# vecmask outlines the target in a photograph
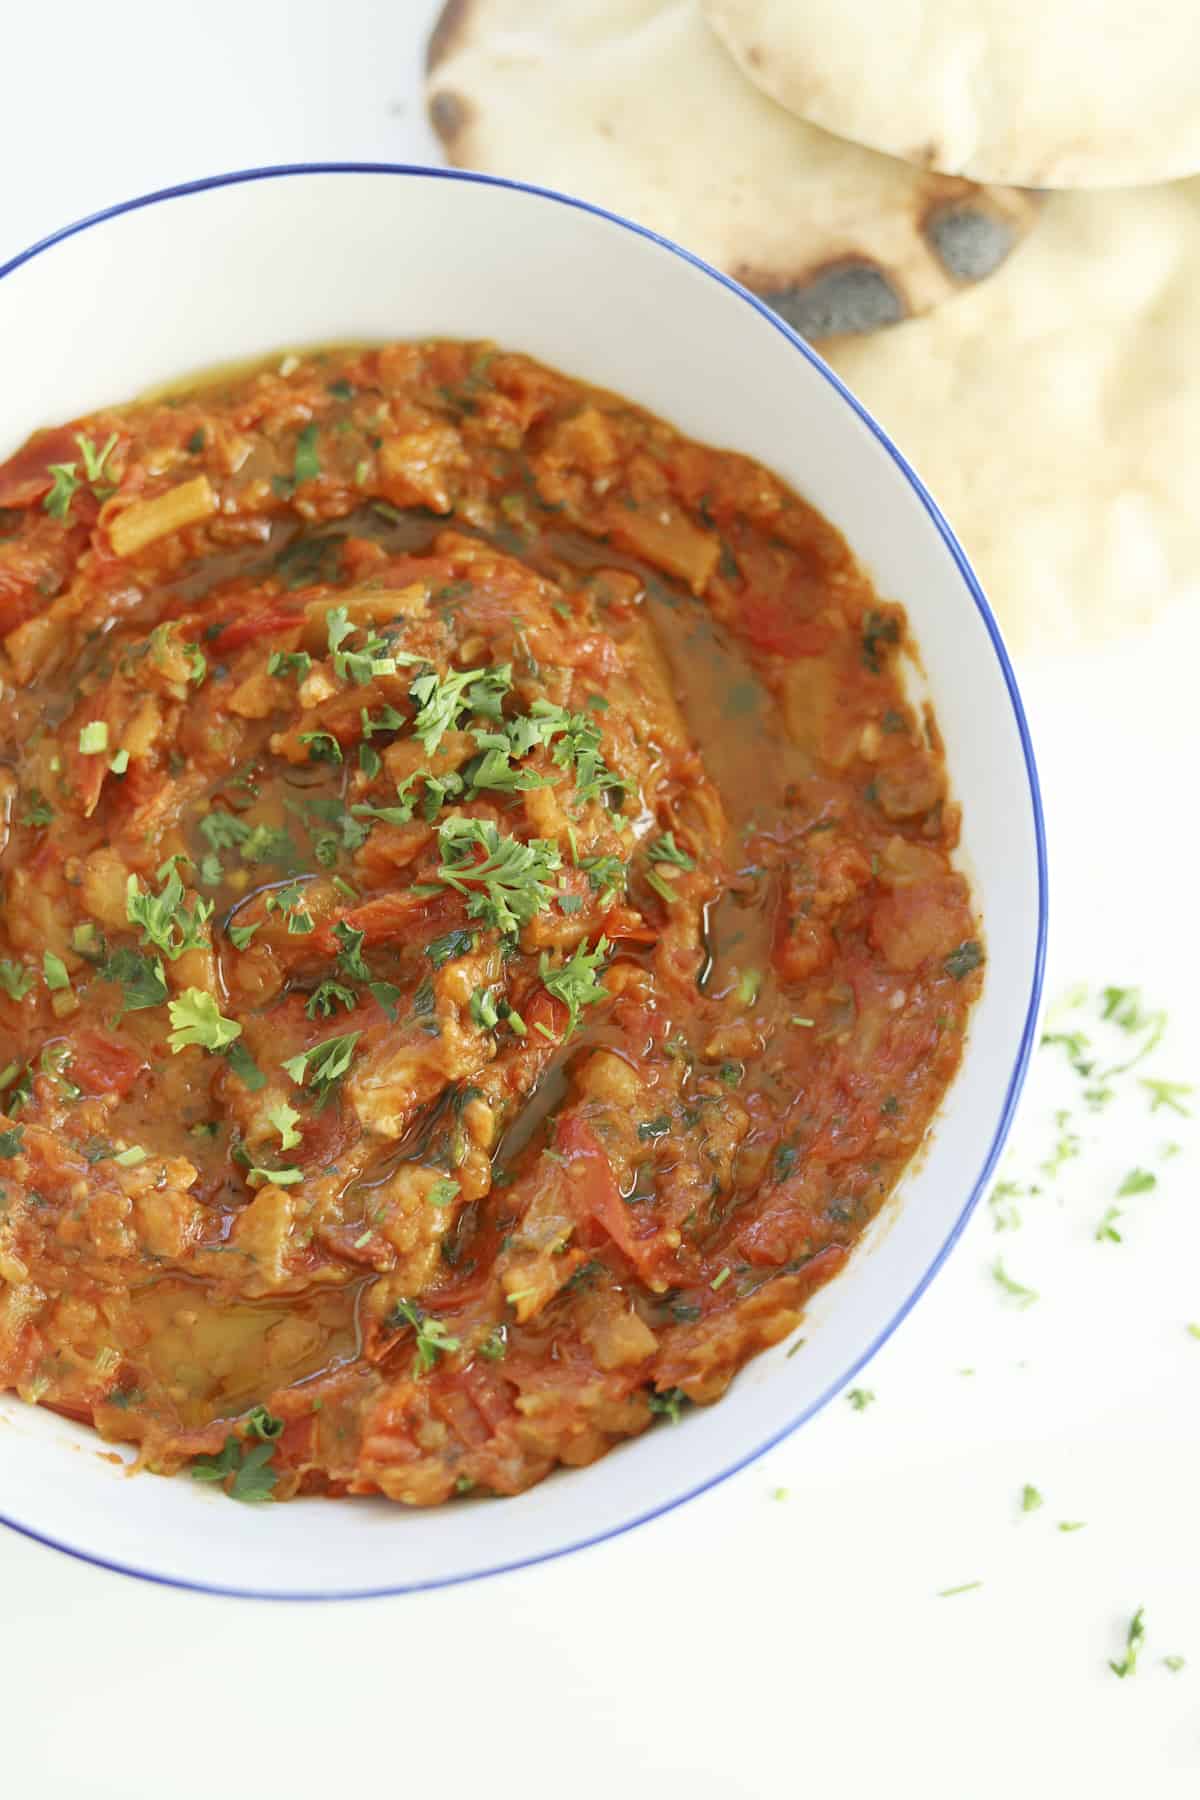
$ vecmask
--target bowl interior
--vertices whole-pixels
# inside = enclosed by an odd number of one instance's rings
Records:
[[[438,1584],[556,1553],[635,1523],[728,1473],[815,1409],[855,1371],[909,1307],[953,1240],[999,1149],[1034,1032],[1044,934],[1044,879],[1035,778],[1020,708],[998,637],[951,540],[895,452],[811,353],[741,291],[671,248],[592,209],[505,184],[419,171],[319,170],[208,184],[109,216],[13,265],[0,282],[0,352],[5,398],[0,456],[32,430],[195,370],[287,346],[430,335],[491,338],[639,401],[697,439],[750,454],[778,473],[840,527],[882,593],[908,608],[964,817],[962,857],[983,914],[990,966],[958,1075],[922,1157],[844,1272],[810,1306],[803,1353],[790,1359],[782,1346],[751,1363],[725,1401],[627,1445],[588,1470],[559,1475],[518,1499],[413,1513],[383,1503],[306,1501],[279,1508],[242,1508],[187,1480],[125,1479],[110,1448],[54,1418],[0,1395],[0,1518],[84,1555],[161,1579],[270,1595],[356,1593]]]

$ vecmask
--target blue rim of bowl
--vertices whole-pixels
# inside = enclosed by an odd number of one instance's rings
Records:
[[[46,1546],[105,1569],[157,1584],[201,1593],[249,1599],[308,1602],[379,1598],[457,1585],[548,1562],[620,1536],[672,1510],[732,1477],[814,1416],[864,1367],[905,1319],[945,1261],[972,1214],[1003,1149],[1032,1054],[1044,978],[1048,928],[1048,875],[1043,806],[1033,747],[1014,672],[991,608],[955,534],[913,468],[878,424],[817,353],[760,298],[674,241],[607,209],[543,186],[467,171],[412,164],[333,162],[271,166],[200,178],[122,202],[59,229],[0,266],[0,281],[56,244],[128,212],[218,188],[250,182],[309,175],[381,175],[435,179],[517,191],[589,213],[652,242],[696,268],[740,298],[780,333],[840,395],[900,470],[939,533],[986,627],[1011,702],[1029,783],[1037,851],[1038,923],[1035,963],[1022,1036],[995,1134],[978,1176],[949,1235],[901,1307],[845,1372],[792,1420],[726,1468],[668,1500],[603,1531],[535,1554],[434,1579],[343,1591],[256,1589],[193,1581],[115,1561],[37,1531],[0,1513],[0,1523]]]

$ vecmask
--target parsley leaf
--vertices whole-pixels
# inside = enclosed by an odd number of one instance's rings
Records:
[[[1138,1658],[1145,1638],[1144,1607],[1139,1606],[1129,1623],[1126,1634],[1125,1655],[1118,1661],[1110,1659],[1109,1666],[1113,1673],[1122,1680],[1135,1674]]]
[[[671,1387],[661,1392],[651,1391],[647,1396],[650,1413],[666,1416],[672,1423],[678,1423],[683,1410],[692,1403],[683,1390],[677,1387]]]
[[[214,902],[197,897],[190,913],[184,902],[185,889],[173,862],[162,890],[157,896],[142,892],[137,877],[131,874],[128,879],[126,893],[126,911],[129,922],[142,928],[142,943],[154,945],[173,961],[188,950],[207,946],[209,940],[205,928],[214,910]],[[158,872],[161,879],[165,866]]]
[[[274,1453],[274,1441],[260,1441],[248,1446],[230,1433],[219,1456],[198,1456],[192,1459],[191,1473],[194,1480],[223,1483],[230,1498],[246,1503],[256,1503],[270,1500],[277,1482],[276,1472],[268,1466]]]
[[[399,1331],[406,1325],[412,1326],[416,1334],[416,1356],[413,1367],[414,1374],[426,1373],[435,1366],[443,1353],[453,1352],[460,1347],[460,1340],[449,1333],[442,1320],[428,1316],[418,1304],[405,1298],[395,1303],[384,1322],[386,1330]]]
[[[511,685],[511,664],[488,668],[480,667],[438,675],[435,670],[417,675],[408,691],[418,707],[412,730],[430,755],[436,750],[446,732],[453,728],[463,713],[476,713],[497,721],[501,718],[500,701]]]
[[[446,963],[471,953],[475,948],[476,934],[468,929],[455,929],[431,941],[425,948],[425,954],[431,961],[436,970],[440,970]]]
[[[281,1149],[285,1151],[294,1147],[301,1142],[301,1133],[295,1129],[301,1117],[298,1111],[285,1101],[269,1109],[265,1115],[269,1123],[281,1134]]]
[[[282,1066],[297,1085],[306,1085],[324,1099],[349,1068],[353,1059],[361,1031],[325,1039],[316,1046],[284,1062]]]
[[[357,995],[353,990],[331,978],[321,982],[309,996],[305,1006],[306,1016],[311,1020],[321,1017],[329,1017],[340,1005],[348,1011],[357,1006]]]
[[[20,1153],[25,1126],[17,1125],[0,1133],[0,1159],[13,1159]]]
[[[676,845],[673,832],[667,831],[648,847],[648,855],[652,861],[670,864],[686,871],[693,871],[696,865],[693,858]]]
[[[69,463],[47,465],[48,472],[54,476],[52,488],[43,501],[43,508],[51,516],[64,523],[68,521],[72,501],[82,482],[76,475],[77,462],[73,461]]]
[[[983,964],[984,957],[981,945],[975,940],[966,940],[945,958],[943,966],[946,972],[958,981]]]
[[[168,1009],[172,1028],[168,1041],[175,1054],[187,1047],[198,1047],[214,1052],[223,1050],[242,1034],[242,1024],[223,1018],[212,995],[201,988],[188,988],[169,1002]]]
[[[547,952],[542,952],[539,963],[539,974],[547,991],[567,1006],[569,1015],[563,1042],[572,1035],[578,1024],[582,1008],[609,998],[608,990],[597,978],[597,972],[603,967],[610,948],[607,938],[602,936],[590,952],[583,942],[578,946],[569,960],[556,969],[552,968]]]
[[[468,897],[467,913],[506,933],[515,933],[549,904],[551,896],[546,878],[562,865],[557,847],[549,840],[535,839],[527,843],[500,834],[495,825],[487,821],[458,817],[446,820],[439,829],[438,841],[443,860],[437,872],[438,879]],[[475,855],[482,850],[482,861]]]
[[[198,830],[212,851],[240,848],[250,836],[252,828],[243,820],[233,813],[223,810],[212,810],[199,820]]]
[[[100,966],[98,973],[101,980],[119,984],[123,991],[123,1012],[145,1010],[162,1004],[167,998],[168,990],[161,962],[157,957],[146,956],[130,948],[121,948],[112,952]]]
[[[358,980],[369,981],[372,973],[361,953],[361,947],[365,938],[365,933],[350,926],[344,921],[339,921],[333,928],[333,936],[343,946],[337,956],[337,964],[345,973]]]
[[[311,762],[321,762],[339,764],[344,760],[341,745],[338,739],[328,732],[315,731],[300,734],[299,741],[308,747],[308,757]]]

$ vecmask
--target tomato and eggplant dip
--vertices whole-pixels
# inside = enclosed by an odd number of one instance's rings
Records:
[[[722,1393],[745,1360],[795,1329],[808,1295],[837,1272],[917,1148],[957,1064],[983,958],[967,885],[950,861],[959,826],[933,721],[905,702],[903,611],[878,599],[836,530],[758,464],[693,442],[627,402],[494,347],[440,341],[307,353],[37,433],[0,470],[0,1386],[139,1446],[143,1466],[191,1472],[244,1499],[373,1493],[422,1505],[472,1490],[510,1494]]]

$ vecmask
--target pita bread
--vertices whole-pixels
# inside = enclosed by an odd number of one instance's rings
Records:
[[[1046,188],[1132,185],[1176,178],[1200,170],[1200,9],[1194,0],[917,0],[779,0],[704,0],[707,17],[750,79],[798,117],[922,167],[982,180]]]
[[[1148,189],[1050,196],[1037,232],[996,278],[931,315],[871,341],[845,342],[825,350],[829,361],[911,460],[959,535],[1006,633],[1018,651],[1055,649],[1112,636],[1150,621],[1178,599],[1200,599],[1200,512],[1195,499],[1195,468],[1200,416],[1200,179]]]
[[[452,163],[549,184],[590,199],[676,239],[752,287],[807,336],[864,330],[918,313],[996,268],[1037,215],[1032,197],[923,173],[836,139],[791,117],[745,80],[702,21],[697,0],[449,0],[430,41],[428,99],[431,118]]]

